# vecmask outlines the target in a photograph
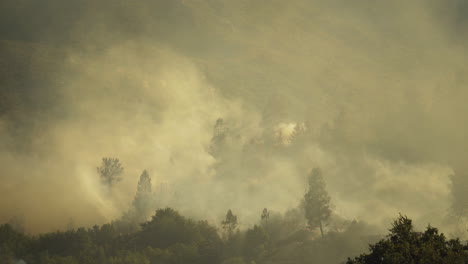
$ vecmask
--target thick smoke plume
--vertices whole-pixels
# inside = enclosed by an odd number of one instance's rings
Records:
[[[451,226],[445,215],[461,211],[468,198],[463,190],[468,184],[466,160],[468,99],[466,19],[467,5],[460,1],[327,1],[199,0],[195,1],[169,0],[127,2],[121,1],[47,1],[38,6],[32,1],[10,1],[1,3],[0,78],[0,222],[19,216],[30,233],[66,227],[71,218],[78,225],[100,224],[118,218],[131,207],[141,172],[146,169],[151,176],[157,206],[172,206],[186,214],[220,223],[228,208],[238,213],[240,227],[257,222],[264,207],[279,213],[298,206],[307,186],[306,176],[314,166],[322,169],[336,215],[342,218],[363,220],[382,227],[399,212],[409,215],[418,223]],[[122,181],[116,183],[110,192],[103,188],[96,170],[103,157],[117,157],[123,165]]]

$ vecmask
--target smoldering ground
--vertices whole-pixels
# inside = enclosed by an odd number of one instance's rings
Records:
[[[4,1],[2,9],[1,73],[2,89],[0,132],[1,155],[0,218],[5,221],[19,214],[30,233],[65,227],[70,219],[81,226],[102,223],[117,218],[130,206],[141,170],[148,169],[162,206],[172,206],[187,214],[219,222],[228,208],[238,213],[241,223],[246,225],[255,222],[264,207],[280,212],[296,206],[304,193],[307,173],[314,167],[321,166],[331,196],[335,214],[346,219],[358,219],[383,227],[400,212],[407,214],[418,223],[451,226],[446,218],[454,204],[464,205],[465,159],[467,123],[466,8],[463,1],[315,1],[140,1],[136,3],[108,1],[72,1],[66,4],[51,0],[39,6],[31,2]],[[109,194],[102,190],[95,168],[104,156],[117,156],[125,167],[122,181]],[[215,124],[221,118],[221,138],[216,138]]]

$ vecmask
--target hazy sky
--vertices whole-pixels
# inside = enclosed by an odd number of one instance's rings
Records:
[[[139,175],[146,168],[150,174],[160,206],[172,206],[186,214],[219,223],[228,208],[237,213],[242,225],[255,223],[264,207],[280,212],[298,205],[304,193],[307,173],[315,166],[322,168],[336,215],[348,219],[359,219],[378,226],[385,226],[401,212],[422,224],[451,225],[446,218],[455,199],[461,208],[468,200],[463,193],[468,184],[466,158],[468,127],[468,78],[467,55],[468,5],[461,0],[370,1],[242,0],[174,0],[112,1],[70,0],[20,1],[11,0],[0,3],[0,222],[7,222],[12,216],[20,217],[30,233],[65,227],[70,220],[81,225],[100,224],[118,217],[131,205]],[[109,195],[101,189],[96,171],[102,157],[118,157],[125,168],[122,180]],[[224,133],[221,140],[213,140],[215,124],[220,117],[223,121],[218,128]]]

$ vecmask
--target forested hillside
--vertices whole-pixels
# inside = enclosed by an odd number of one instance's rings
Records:
[[[365,263],[465,263],[468,232],[468,168],[466,158],[468,127],[468,3],[464,0],[401,0],[383,1],[361,0],[47,0],[0,0],[0,264],[85,263],[218,263],[222,264]]]
[[[287,218],[271,218],[263,214],[258,224],[246,230],[236,230],[236,223],[232,222],[232,212],[228,213],[221,231],[206,221],[198,221],[182,216],[173,208],[158,209],[150,221],[142,223],[136,232],[122,233],[122,223],[112,223],[90,228],[80,228],[29,236],[17,231],[10,224],[0,225],[0,262],[7,263],[69,264],[75,263],[92,264],[147,264],[219,263],[228,264],[259,263],[279,264],[288,263],[345,263],[346,254],[358,255],[362,242],[376,239],[366,235],[363,228],[359,223],[353,222],[346,229],[339,232],[331,232],[321,237],[314,236],[310,230],[293,228]],[[375,244],[370,245],[370,253],[364,253],[357,257],[348,257],[347,264],[400,263],[441,264],[466,263],[468,259],[468,244],[462,242],[458,239],[447,239],[443,234],[439,234],[437,228],[429,226],[425,232],[415,232],[410,219],[401,215],[393,224],[389,235]]]

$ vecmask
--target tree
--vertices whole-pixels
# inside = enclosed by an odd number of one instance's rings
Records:
[[[213,130],[213,134],[209,151],[210,153],[211,154],[215,156],[219,155],[229,131],[229,130],[224,121],[222,118],[218,118],[214,126]]]
[[[460,243],[459,239],[454,239],[446,240],[444,234],[439,234],[437,228],[428,226],[425,232],[418,232],[414,231],[411,219],[401,215],[393,223],[389,233],[385,238],[374,244],[369,246],[370,253],[361,255],[353,259],[348,258],[347,264],[375,264],[380,263],[384,264],[403,263],[426,264],[441,264],[468,263],[468,246]]]
[[[137,186],[136,193],[132,203],[132,207],[129,208],[129,210],[123,213],[122,217],[112,222],[118,230],[123,233],[130,233],[134,232],[138,230],[141,223],[147,220],[151,213],[155,208],[154,198],[152,190],[151,178],[145,169],[140,176]]]
[[[151,178],[146,170],[144,170],[141,175],[137,187],[137,191],[133,203],[133,205],[136,211],[137,216],[142,218],[146,218],[153,208],[152,207],[153,203],[152,194],[153,196],[152,189]]]
[[[229,209],[226,215],[226,216],[225,220],[222,221],[222,225],[223,229],[227,231],[228,235],[231,236],[233,232],[236,228],[238,223],[237,220],[237,216],[232,213],[231,209]]]
[[[307,221],[308,227],[311,229],[319,228],[322,238],[324,235],[323,230],[323,226],[327,223],[329,219],[331,214],[330,203],[330,198],[325,188],[325,183],[323,179],[321,170],[318,168],[314,168],[309,175],[308,180],[308,189],[304,196],[302,204],[305,214]]]
[[[262,222],[267,222],[270,216],[270,213],[267,208],[264,208],[262,212],[261,219]]]
[[[158,209],[150,221],[141,224],[142,229],[138,236],[139,243],[143,248],[149,246],[159,248],[167,248],[178,243],[185,244],[191,244],[199,242],[202,238],[196,222],[181,216],[178,212],[171,208],[167,208],[163,209]]]
[[[103,157],[101,166],[97,167],[97,171],[99,174],[102,182],[106,185],[110,187],[111,187],[117,182],[121,180],[120,176],[124,168],[122,166],[118,158],[104,158]]]
[[[243,251],[244,255],[247,260],[256,262],[266,255],[269,244],[269,238],[267,233],[262,226],[254,225],[253,229],[248,229],[245,234],[244,246]]]
[[[0,225],[0,263],[8,263],[7,261],[10,257],[26,255],[25,254],[32,249],[30,247],[32,240],[24,234],[16,230],[9,224]]]

